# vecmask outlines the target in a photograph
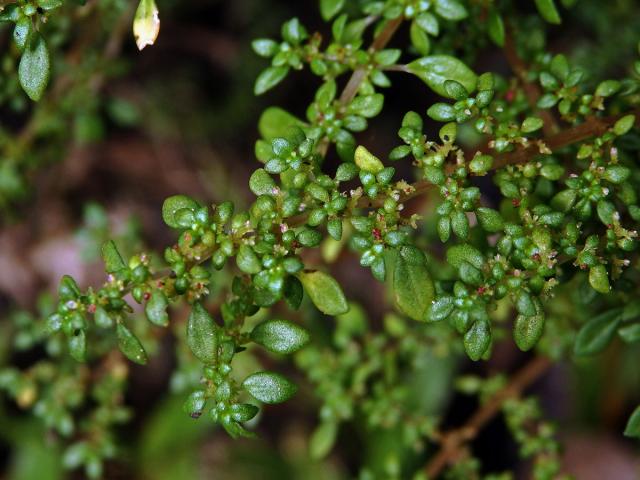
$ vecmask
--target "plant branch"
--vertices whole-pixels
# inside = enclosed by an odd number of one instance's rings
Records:
[[[464,425],[447,433],[442,437],[440,450],[425,467],[425,473],[429,479],[435,479],[449,463],[455,462],[465,444],[476,437],[479,432],[501,409],[506,400],[518,396],[545,373],[552,364],[551,360],[545,357],[536,357],[515,374],[507,386],[500,390],[476,411]]]
[[[537,85],[528,81],[528,69],[526,64],[518,55],[511,28],[507,28],[505,32],[505,37],[504,54],[512,70],[516,75],[520,82],[530,105],[543,120],[543,131],[546,136],[550,135],[558,130],[558,125],[551,111],[538,109],[537,104],[540,95],[540,91]]]
[[[355,70],[351,76],[340,97],[340,102],[344,105],[348,104],[355,96],[361,85],[368,73],[368,71],[364,66]],[[382,31],[377,35],[369,49],[370,53],[383,49],[391,39],[403,21],[403,17],[401,16],[388,22]]]

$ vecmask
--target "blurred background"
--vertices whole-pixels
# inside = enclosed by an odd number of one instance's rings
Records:
[[[53,106],[43,113],[34,134],[25,131],[31,108],[24,98],[3,98],[0,119],[11,134],[18,132],[33,143],[34,159],[26,158],[24,183],[9,166],[0,166],[0,189],[12,198],[4,203],[0,236],[0,331],[3,363],[26,367],[44,354],[39,348],[10,353],[11,331],[19,315],[36,314],[43,292],[54,292],[61,275],[72,274],[81,286],[102,284],[104,276],[95,245],[112,231],[132,249],[139,245],[160,252],[175,239],[160,217],[161,202],[170,195],[182,192],[209,204],[230,199],[240,208],[252,200],[246,182],[258,164],[253,152],[259,115],[267,106],[278,105],[302,118],[320,81],[308,72],[295,72],[274,90],[261,97],[253,97],[253,81],[266,63],[251,51],[250,40],[260,37],[279,38],[280,24],[296,15],[310,31],[328,32],[330,27],[321,21],[316,2],[293,2],[281,0],[160,1],[161,31],[156,44],[138,53],[129,28],[133,5],[112,1],[120,17],[96,27],[89,12],[80,27],[58,42],[66,57],[56,68],[48,94],[64,101],[43,100]],[[354,478],[364,464],[371,466],[375,478],[385,478],[378,466],[395,438],[389,433],[372,433],[353,424],[342,427],[336,447],[325,461],[312,461],[308,454],[308,438],[317,424],[318,399],[293,364],[278,367],[291,372],[301,384],[301,392],[293,401],[269,409],[257,426],[258,440],[233,440],[203,417],[197,421],[187,418],[180,408],[185,395],[172,393],[172,373],[176,363],[170,338],[160,342],[153,361],[146,367],[129,366],[131,377],[125,400],[133,419],[116,430],[121,457],[105,465],[106,478],[175,479],[200,478],[221,479]],[[547,416],[559,424],[565,470],[580,479],[640,479],[638,445],[620,436],[627,418],[640,399],[639,351],[615,345],[596,359],[576,365],[558,363],[535,387]],[[614,75],[628,64],[640,34],[639,2],[580,0],[560,31],[555,29],[548,46],[553,52],[571,52],[572,59],[589,70],[597,62],[599,71]],[[1,400],[0,407],[0,478],[23,479],[84,478],[62,471],[59,460],[62,450],[53,433],[10,401]],[[458,356],[441,363],[427,363],[412,384],[419,397],[443,391],[434,409],[444,414],[444,426],[459,426],[475,410],[477,400],[456,393],[452,386],[455,373],[491,374],[503,370],[512,372],[528,359],[507,341],[496,350],[491,361],[472,366]],[[436,99],[416,78],[398,74],[393,77],[394,86],[386,95],[384,111],[357,140],[382,158],[398,143],[396,133],[404,113],[411,109],[423,113]],[[380,329],[385,292],[347,251],[332,267],[350,299],[363,303],[373,329]],[[471,446],[489,472],[515,468],[519,478],[527,478],[527,465],[519,463],[516,446],[498,416]],[[74,41],[97,28],[95,43],[109,53],[97,79],[77,67],[70,78],[64,74],[66,64],[91,69],[79,48],[74,54]],[[499,50],[488,47],[480,57],[470,59],[478,72],[493,71],[508,75],[508,65]],[[9,48],[11,30],[0,26],[0,50]],[[429,202],[411,205],[416,211],[428,217]],[[405,43],[409,32],[401,30],[394,42]],[[401,177],[413,175],[410,166],[399,167]],[[607,13],[604,24],[598,14],[605,2]],[[5,85],[11,73],[4,68]],[[488,195],[495,188],[487,181]]]

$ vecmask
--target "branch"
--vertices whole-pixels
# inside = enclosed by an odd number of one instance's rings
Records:
[[[348,104],[355,96],[357,92],[368,73],[367,69],[362,67],[355,70],[351,76],[340,97],[340,102],[344,105]],[[374,40],[369,50],[371,53],[383,49],[391,39],[403,21],[403,17],[401,16],[388,22],[384,28]]]
[[[464,425],[445,434],[441,441],[441,448],[425,467],[426,476],[430,479],[435,479],[447,465],[455,461],[459,457],[461,448],[469,441],[475,438],[479,432],[501,409],[506,400],[518,396],[527,388],[544,374],[552,364],[547,357],[536,357],[529,363],[515,374],[507,386],[500,390],[475,412],[472,416]]]
[[[537,108],[537,103],[540,96],[540,91],[537,85],[529,82],[527,74],[528,70],[527,66],[517,53],[514,39],[512,33],[511,28],[507,28],[505,32],[505,38],[504,53],[512,71],[516,74],[521,84],[525,94],[531,107],[543,119],[543,130],[546,136],[553,134],[558,129],[558,125],[551,111],[547,110],[541,110]]]
[[[609,129],[622,117],[629,114],[633,114],[640,119],[640,109],[609,117],[590,117],[584,123],[551,136],[543,138],[541,141],[553,152],[557,151],[565,147],[592,137],[601,136]],[[491,170],[495,170],[506,166],[526,163],[536,156],[540,155],[537,142],[532,141],[525,147],[520,146],[514,151],[500,154],[495,157]],[[420,180],[411,184],[411,188],[401,195],[398,201],[401,203],[424,194],[436,186],[426,180]],[[358,208],[378,208],[383,205],[385,197],[381,196],[374,199],[363,197],[358,201]],[[455,168],[455,164],[448,164],[447,173],[452,173]]]

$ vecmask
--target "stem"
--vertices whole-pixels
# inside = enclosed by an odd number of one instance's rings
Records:
[[[399,64],[393,64],[395,65],[390,65],[383,68],[384,71],[393,71],[407,73],[411,73],[407,65]]]
[[[515,374],[507,386],[500,390],[475,412],[464,425],[447,433],[442,437],[440,450],[429,462],[425,468],[426,476],[430,479],[435,479],[449,463],[453,462],[459,457],[461,448],[469,441],[475,438],[479,432],[500,410],[506,400],[518,396],[548,370],[552,363],[547,357],[536,357],[529,363]]]
[[[526,64],[520,57],[517,52],[511,28],[507,28],[505,32],[505,37],[504,54],[512,70],[516,75],[520,82],[531,107],[543,120],[543,130],[545,135],[548,136],[558,130],[558,125],[551,111],[547,110],[541,110],[537,108],[537,103],[540,96],[540,91],[537,85],[528,81],[528,69]]]
[[[610,117],[590,117],[584,123],[540,140],[553,152],[565,147],[592,137],[602,135],[622,117],[631,113],[640,119],[640,110],[637,110]],[[539,154],[537,142],[531,142],[527,147],[519,147],[513,151],[500,154],[495,157],[491,170],[495,170],[506,166],[526,163]],[[424,179],[412,183],[410,190],[400,195],[400,203],[422,195],[437,186]],[[382,206],[385,198],[381,197],[374,199],[363,197],[358,201],[358,207],[365,208],[378,208]],[[449,164],[446,173],[452,173],[455,165]]]
[[[361,85],[368,73],[367,67],[360,67],[354,71],[340,97],[340,102],[344,105],[348,104],[355,96]],[[374,40],[369,49],[370,53],[383,49],[391,39],[403,21],[403,17],[402,16],[388,22],[384,28]]]

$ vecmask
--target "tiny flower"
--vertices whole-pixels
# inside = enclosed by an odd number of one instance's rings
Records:
[[[137,8],[133,24],[133,31],[138,49],[141,50],[148,45],[153,45],[158,35],[160,27],[159,13],[156,5],[155,0],[141,0]]]

